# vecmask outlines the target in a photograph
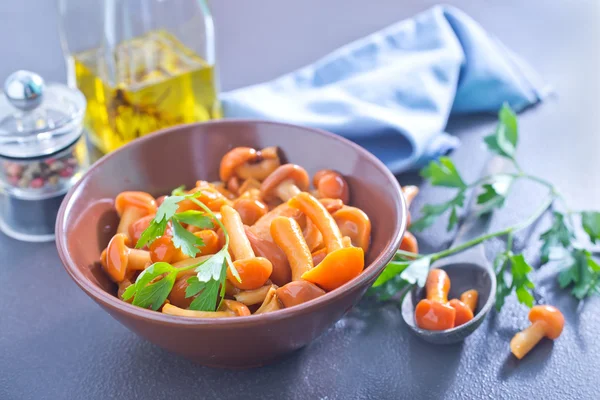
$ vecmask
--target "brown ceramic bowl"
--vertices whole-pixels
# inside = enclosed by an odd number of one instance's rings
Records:
[[[65,197],[58,215],[56,233],[58,252],[69,275],[86,293],[113,317],[134,332],[159,346],[206,365],[222,367],[247,367],[265,364],[306,345],[330,327],[357,303],[391,258],[398,247],[406,225],[406,205],[397,182],[394,177],[378,159],[360,147],[338,136],[318,130],[271,122],[227,120],[215,122],[180,126],[144,137],[106,156],[93,165]],[[259,148],[278,145],[288,161],[304,166],[311,175],[323,168],[336,169],[347,178],[351,192],[351,203],[365,211],[372,221],[372,242],[364,271],[359,277],[315,300],[290,308],[266,314],[222,319],[195,319],[168,315],[135,307],[116,298],[116,287],[104,274],[98,264],[101,252],[116,229],[118,220],[112,201],[119,192],[127,190],[142,190],[157,196],[168,193],[179,185],[193,186],[198,179],[217,180],[220,159],[230,149],[239,145]]]

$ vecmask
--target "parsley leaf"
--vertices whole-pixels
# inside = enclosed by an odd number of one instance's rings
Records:
[[[600,212],[593,212],[587,211],[589,212],[581,212],[581,220],[582,226],[592,242],[595,243],[600,240]]]
[[[528,306],[529,307],[533,307],[534,298],[531,290],[535,287],[528,274],[534,270],[525,260],[523,254],[519,254],[510,257],[511,266],[511,270],[513,278],[512,287],[515,289],[519,302]]]
[[[465,198],[464,191],[460,191],[455,197],[447,202],[433,205],[429,204],[425,205],[421,210],[422,215],[419,219],[412,222],[411,229],[418,231],[420,231],[432,225],[438,217],[448,210],[452,210],[448,221],[447,230],[449,231],[454,228],[458,221],[457,209],[464,205]]]
[[[145,245],[150,244],[159,237],[163,235],[168,223],[168,221],[164,219],[157,222],[155,217],[150,224],[142,233],[136,244],[136,248],[143,248]]]
[[[179,207],[178,203],[186,198],[184,196],[167,196],[157,210],[155,220],[157,221],[166,220],[170,220],[176,213]]]
[[[541,253],[541,263],[542,265],[548,262],[553,251],[558,248],[563,248],[565,249],[569,247],[574,236],[573,234],[565,223],[564,214],[557,212],[553,212],[553,221],[551,226],[548,230],[541,234],[540,238],[542,242]]]
[[[205,311],[215,311],[217,307],[217,299],[219,291],[220,282],[212,280],[205,283],[205,285],[198,296],[193,300],[189,307],[190,310]]]
[[[518,129],[517,116],[507,103],[505,103],[499,112],[498,116],[499,120],[494,133],[484,138],[485,143],[490,151],[499,155],[513,160],[518,142]]]
[[[379,287],[401,273],[410,265],[410,262],[400,261],[393,261],[388,263],[386,267],[378,277],[372,286],[375,287]]]
[[[198,280],[197,276],[191,276],[187,281],[188,285],[186,288],[185,297],[188,298],[194,296],[204,289],[206,285],[206,282],[202,282]]]
[[[442,155],[438,161],[431,161],[428,166],[422,169],[421,174],[422,177],[428,179],[431,184],[435,186],[442,186],[462,189],[466,189],[467,186],[456,169],[451,159]]]
[[[508,283],[505,278],[506,273],[505,268],[507,266],[508,256],[507,252],[500,252],[496,257],[494,261],[494,269],[496,273],[497,283],[497,288],[495,298],[495,307],[498,312],[503,306],[505,302],[505,298],[511,294],[512,290],[511,286]]]
[[[152,265],[144,270],[138,277],[135,283],[128,287],[122,296],[124,300],[130,300],[133,296],[133,305],[145,308],[150,308],[156,311],[161,307],[171,291],[177,276],[178,270],[169,264],[164,262],[160,262]]]
[[[513,180],[509,177],[499,176],[490,184],[486,184],[482,185],[483,192],[478,195],[477,199],[477,203],[480,207],[477,212],[479,216],[491,211],[495,208],[501,208],[504,204],[507,195],[509,191]]]
[[[525,260],[523,254],[514,255],[508,251],[498,254],[494,262],[494,268],[496,272],[497,281],[497,285],[495,306],[498,311],[504,306],[505,298],[511,294],[514,289],[520,303],[532,308],[534,300],[532,289],[535,287],[528,274],[534,270]],[[513,275],[510,283],[506,280],[507,276]]]
[[[201,246],[204,244],[202,240],[191,232],[187,230],[177,221],[173,221],[172,226],[173,226],[172,239],[174,246],[181,249],[183,253],[191,257],[195,257],[199,250],[197,246]]]
[[[219,280],[220,278],[222,269],[227,267],[223,266],[225,262],[225,253],[222,249],[204,262],[195,269],[197,273],[197,277],[200,282],[208,282],[211,280]]]
[[[202,229],[210,229],[214,227],[211,218],[205,215],[205,213],[195,210],[188,210],[183,212],[177,213],[174,216],[175,219],[180,222],[195,226]]]
[[[407,268],[402,271],[399,277],[411,284],[416,284],[420,287],[424,286],[429,272],[429,268],[431,263],[431,257],[423,257],[415,260],[410,263]]]
[[[580,300],[590,295],[598,289],[598,284],[600,281],[600,266],[593,258],[590,252],[584,249],[574,249],[571,254],[567,263],[567,267],[560,272],[558,277],[558,281],[561,288],[565,288],[572,285],[573,287],[571,293]]]

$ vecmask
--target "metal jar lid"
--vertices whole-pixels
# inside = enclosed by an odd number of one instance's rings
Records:
[[[61,150],[75,142],[82,132],[82,122],[86,106],[86,99],[78,90],[59,83],[53,83],[46,85],[40,76],[32,72],[21,70],[9,75],[4,85],[4,93],[0,94],[0,157],[16,159],[26,159],[46,156]]]

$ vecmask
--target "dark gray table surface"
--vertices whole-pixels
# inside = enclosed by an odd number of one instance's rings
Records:
[[[107,315],[72,282],[60,264],[54,244],[27,244],[0,236],[0,399],[163,399],[167,398],[354,399],[517,398],[598,399],[600,299],[596,297],[580,304],[558,288],[550,271],[535,272],[541,300],[556,305],[566,314],[566,330],[556,342],[544,341],[520,363],[509,354],[509,340],[516,331],[527,325],[527,309],[510,300],[500,314],[491,313],[479,331],[458,346],[438,347],[423,343],[412,335],[402,321],[396,304],[377,305],[366,300],[313,344],[275,365],[247,371],[216,370],[198,366],[141,340]],[[521,116],[520,162],[525,169],[552,180],[563,190],[573,209],[600,208],[600,133],[600,3],[595,0],[465,1],[449,1],[465,10],[529,62],[555,87],[558,96]],[[221,0],[213,2],[223,88],[229,89],[268,79],[307,63],[342,44],[427,8],[433,1],[362,0],[248,1]],[[50,0],[0,1],[0,79],[19,67],[36,70],[49,80],[64,80],[64,66],[58,42],[55,2]],[[477,177],[486,158],[480,138],[493,127],[493,118],[475,116],[452,120],[447,129],[461,138],[462,146],[451,156],[469,180]],[[500,227],[528,214],[542,198],[543,192],[530,185],[519,185],[507,203],[505,211],[495,217],[494,225]],[[425,251],[447,247],[451,239],[440,224],[419,236]],[[535,264],[539,247],[535,239],[546,221],[542,221],[535,232],[526,232],[517,239],[517,246],[524,247],[528,260]],[[425,202],[442,200],[447,192],[424,187],[415,209]],[[490,257],[500,245],[497,241],[487,246]],[[414,175],[400,176],[401,183],[416,181]]]

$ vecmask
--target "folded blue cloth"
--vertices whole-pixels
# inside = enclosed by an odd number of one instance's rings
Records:
[[[436,6],[410,19],[400,22],[341,48],[313,64],[269,82],[227,92],[222,97],[225,116],[275,120],[323,129],[343,136],[366,148],[384,162],[394,174],[422,165],[459,145],[458,139],[443,132],[450,113],[496,112],[505,101],[518,111],[541,100],[548,91],[534,71],[467,15],[454,7]]]

